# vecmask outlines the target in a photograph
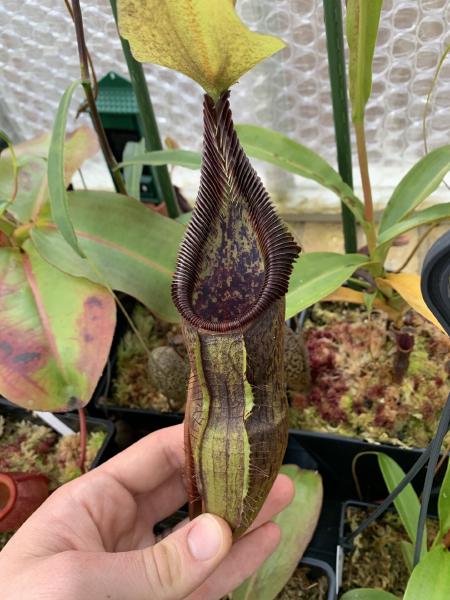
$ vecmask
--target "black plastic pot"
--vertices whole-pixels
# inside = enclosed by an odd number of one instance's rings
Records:
[[[304,557],[300,562],[299,566],[310,567],[313,573],[320,577],[324,572],[327,577],[328,581],[328,589],[327,600],[336,600],[336,579],[335,572],[328,563],[323,561],[308,557]]]
[[[348,500],[342,503],[340,511],[339,532],[336,548],[336,594],[338,594],[342,585],[343,569],[344,565],[345,555],[352,551],[352,545],[345,544],[345,536],[349,534],[350,530],[347,523],[347,509],[350,507],[354,507],[364,509],[375,509],[376,505],[372,503],[369,503],[356,500]]]
[[[115,431],[114,425],[109,421],[88,416],[86,419],[88,432],[97,431],[101,431],[105,433],[105,439],[94,460],[89,468],[92,469],[98,466],[109,458],[115,453],[113,444],[113,440]],[[43,421],[24,409],[17,407],[2,399],[0,403],[0,415],[10,419],[21,420],[25,419],[43,425]],[[79,432],[79,424],[78,415],[74,413],[64,413],[57,416],[64,423],[76,432]]]
[[[384,452],[392,458],[407,472],[424,451],[420,449],[406,449],[384,444],[373,444],[344,436],[295,430],[290,430],[291,441],[303,448],[315,463],[317,469],[322,476],[324,488],[324,498],[322,511],[316,531],[307,551],[307,556],[325,561],[334,568],[336,561],[336,548],[339,538],[339,529],[341,518],[341,503],[358,496],[359,491],[364,500],[373,502],[384,499],[388,493],[374,454],[361,456],[356,463],[354,471],[359,484],[358,491],[353,476],[352,465],[354,460],[359,454],[367,452]],[[413,484],[419,494],[422,490],[425,473],[423,472],[414,479]]]
[[[318,465],[318,469],[323,477],[325,486],[332,492],[333,498],[337,501],[344,501],[358,496],[360,490],[363,499],[367,501],[377,501],[384,497],[386,489],[381,473],[378,468],[373,468],[376,464],[376,457],[369,455],[364,455],[357,459],[355,472],[359,483],[359,491],[356,487],[351,465],[358,455],[369,452],[382,452],[387,454],[399,464],[407,472],[423,453],[423,449],[414,448],[410,449],[387,444],[378,444],[340,435],[299,430],[291,430],[290,435],[314,458]],[[414,485],[418,491],[422,491],[423,477],[419,475],[414,481]]]
[[[341,505],[341,510],[339,528],[339,536],[336,553],[336,589],[338,594],[342,584],[342,578],[345,555],[351,553],[353,548],[352,544],[346,543],[346,537],[351,533],[347,521],[346,515],[348,507],[354,507],[369,510],[373,510],[377,508],[377,504],[355,500],[348,500]],[[428,516],[432,518],[436,518],[436,513],[433,511],[429,511]],[[395,510],[392,506],[389,510]]]
[[[444,328],[448,335],[450,335],[450,293],[449,289],[450,267],[450,232],[447,232],[435,242],[427,254],[423,266],[421,278],[421,290],[426,303],[435,316]]]
[[[291,441],[304,449],[314,462],[323,479],[324,497],[321,515],[313,538],[307,550],[306,556],[327,562],[334,570],[336,563],[336,549],[338,545],[342,503],[358,496],[360,491],[362,499],[369,502],[378,502],[387,496],[386,487],[375,456],[371,454],[362,456],[358,459],[354,470],[359,486],[358,490],[353,476],[352,463],[359,454],[367,452],[384,452],[392,458],[407,472],[422,454],[423,449],[405,449],[385,444],[372,444],[364,441],[337,435],[296,430],[291,430],[290,435]],[[421,493],[425,475],[425,469],[412,482],[417,492]]]

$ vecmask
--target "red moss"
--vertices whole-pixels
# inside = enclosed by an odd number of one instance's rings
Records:
[[[393,380],[393,360],[397,347],[387,316],[375,313],[370,321],[366,313],[355,308],[325,304],[314,308],[311,319],[306,322],[305,339],[310,356],[312,388],[310,392],[292,398],[292,417],[294,426],[322,431],[343,427],[343,432],[368,438],[422,446],[426,445],[432,436],[450,385],[450,340],[429,323],[414,313],[408,315],[405,324],[412,327],[416,343],[411,353],[411,370],[406,373],[403,384],[396,384]]]

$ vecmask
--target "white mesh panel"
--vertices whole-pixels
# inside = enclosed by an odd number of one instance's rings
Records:
[[[322,0],[238,0],[238,10],[250,28],[282,36],[289,48],[259,66],[236,86],[231,95],[235,121],[262,124],[285,133],[317,151],[335,164],[334,137],[329,89]],[[385,0],[375,59],[373,91],[367,110],[367,138],[372,165],[401,172],[423,153],[422,117],[425,100],[439,59],[450,39],[450,2],[446,0]],[[8,122],[4,117],[0,126],[14,128],[15,138],[30,137],[50,128],[59,97],[66,86],[80,75],[73,26],[66,12],[63,0],[0,0],[0,79],[1,111],[8,111]],[[201,141],[201,92],[198,86],[183,76],[155,66],[146,66],[146,74],[162,135],[174,138],[184,147],[199,149]],[[111,70],[127,75],[108,0],[91,0],[82,3],[87,39],[99,78]],[[432,147],[448,143],[450,126],[450,58],[443,68],[434,94],[429,124],[430,143]]]

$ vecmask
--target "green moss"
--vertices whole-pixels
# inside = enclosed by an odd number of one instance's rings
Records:
[[[0,551],[12,537],[14,532],[0,532]]]
[[[185,358],[185,352],[184,345],[179,327],[164,323],[157,320],[142,305],[137,305],[132,314],[133,321],[145,344],[145,348],[133,331],[128,330],[121,339],[117,349],[117,359],[114,379],[112,383],[111,397],[103,400],[106,404],[117,405],[132,408],[154,409],[163,412],[169,412],[174,409],[170,401],[153,383],[158,377],[152,377],[149,371],[154,363],[149,360],[149,353],[157,347],[167,344],[175,348],[180,356]]]
[[[46,475],[50,481],[50,490],[55,489],[67,481],[80,474],[77,464],[80,454],[80,437],[78,433],[64,437],[58,436],[53,430],[46,426],[37,424],[29,420],[6,420],[2,418],[2,426],[0,430],[0,471],[38,472]],[[106,434],[100,431],[88,433],[86,464],[92,464],[105,439]]]
[[[417,337],[414,348],[410,355],[410,360],[408,370],[408,377],[418,376],[431,377],[439,375],[439,366],[435,365],[430,359],[430,353],[427,347],[426,340],[422,337]]]

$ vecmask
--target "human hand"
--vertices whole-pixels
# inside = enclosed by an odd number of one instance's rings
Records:
[[[224,519],[211,515],[203,515],[188,523],[183,523],[164,539],[156,543],[153,528],[156,523],[175,512],[187,499],[183,476],[184,454],[183,429],[181,425],[156,431],[91,472],[59,488],[24,524],[0,553],[0,575],[2,599],[10,600],[217,600],[236,587],[257,569],[274,550],[279,542],[279,528],[268,521],[291,501],[294,491],[290,478],[279,475],[252,529],[232,546],[231,532]]]

